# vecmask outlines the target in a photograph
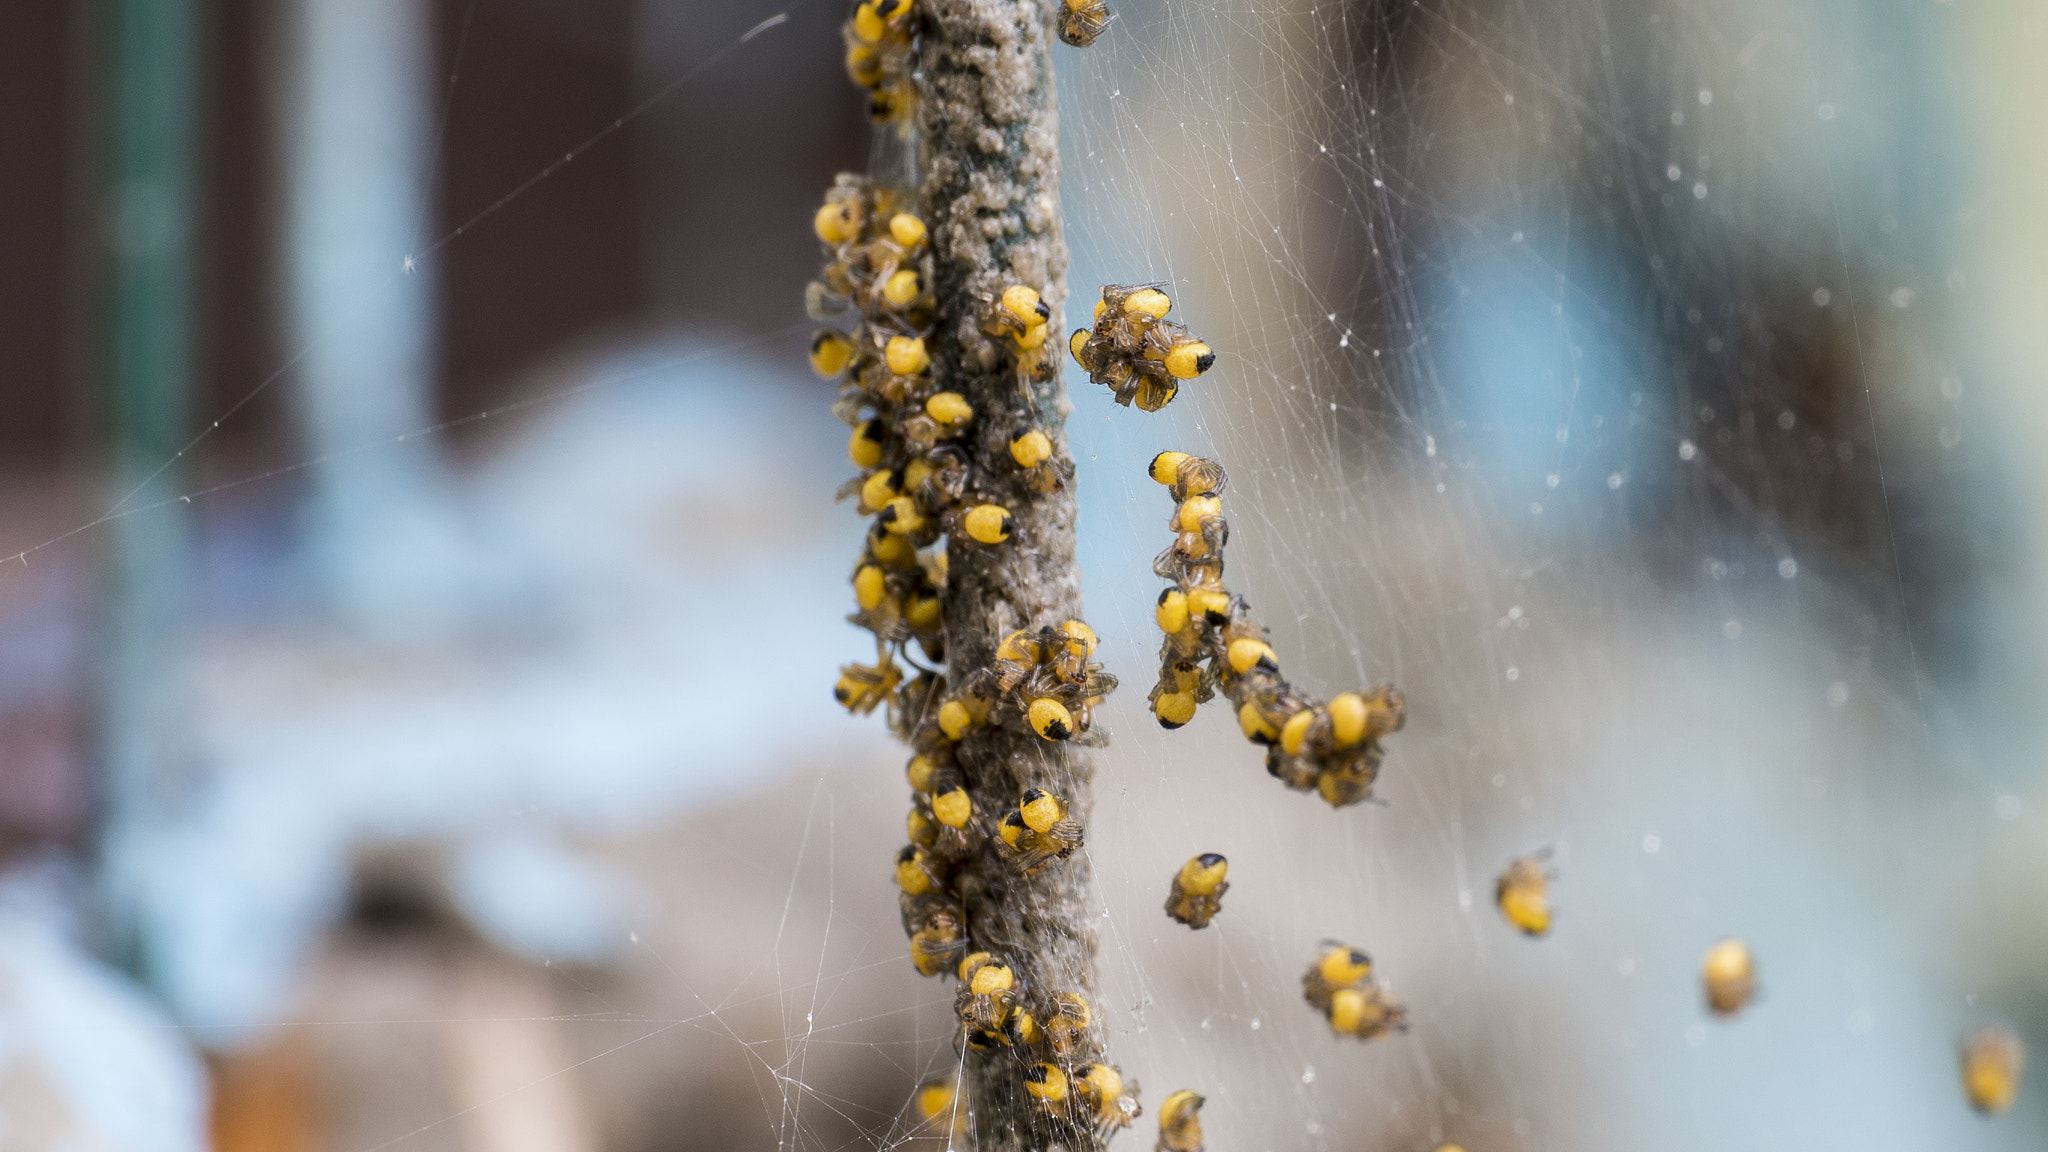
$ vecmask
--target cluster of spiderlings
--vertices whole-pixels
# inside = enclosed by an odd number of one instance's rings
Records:
[[[1322,954],[1303,976],[1304,997],[1310,1005],[1323,1013],[1333,1032],[1368,1041],[1390,1032],[1406,1032],[1407,1026],[1406,1011],[1374,979],[1371,960],[1363,951],[1342,943],[1326,942]]]
[[[1087,1000],[1075,992],[1060,992],[1034,999],[1018,973],[1002,958],[987,952],[975,952],[960,960],[955,1004],[962,1044],[979,1050],[1012,1049],[1027,1065],[1026,1080],[1028,1092],[1052,1114],[1100,1131],[1126,1126],[1142,1112],[1136,1100],[1136,1084],[1125,1085],[1117,1068],[1085,1061],[1093,1018]]]
[[[1368,800],[1384,755],[1380,739],[1400,727],[1405,716],[1402,695],[1386,684],[1364,692],[1345,692],[1325,703],[1297,689],[1281,675],[1275,654],[1243,599],[1229,593],[1221,581],[1229,526],[1221,515],[1220,495],[1226,483],[1223,469],[1211,460],[1168,451],[1154,458],[1148,470],[1155,481],[1168,486],[1176,505],[1170,524],[1177,538],[1155,561],[1154,573],[1174,583],[1159,596],[1155,618],[1164,633],[1159,680],[1150,696],[1152,710],[1164,728],[1178,728],[1193,718],[1198,706],[1220,690],[1233,706],[1245,737],[1268,746],[1267,770],[1292,789],[1317,792],[1334,807]]]
[[[1173,304],[1157,283],[1132,287],[1107,284],[1096,306],[1093,328],[1075,329],[1068,342],[1072,355],[1094,383],[1110,387],[1120,405],[1136,404],[1143,411],[1157,411],[1173,400],[1181,381],[1199,376],[1213,364],[1215,355],[1208,345],[1191,337],[1185,326],[1164,318]]]
[[[1049,1113],[1092,1131],[1098,1139],[1106,1139],[1117,1130],[1131,1125],[1142,1113],[1136,1080],[1126,1081],[1116,1066],[1098,1063],[1069,1066],[1048,1062],[1033,1065],[1025,1071],[1026,1091]]]
[[[842,30],[846,46],[846,69],[851,80],[868,93],[870,117],[878,124],[895,124],[900,131],[909,132],[915,107],[915,92],[912,81],[915,29],[913,23],[914,0],[863,0]]]
[[[935,318],[926,225],[901,207],[901,192],[843,174],[819,209],[813,226],[827,253],[826,266],[806,294],[812,313],[820,319],[846,312],[857,321],[851,333],[836,327],[819,329],[811,343],[811,364],[820,376],[840,381],[834,411],[853,427],[848,452],[860,474],[843,486],[841,497],[857,497],[858,512],[874,518],[852,577],[857,612],[849,619],[877,636],[877,661],[843,667],[835,696],[852,711],[863,714],[889,702],[897,731],[906,736],[922,709],[907,706],[927,699],[937,682],[929,672],[908,679],[896,660],[914,640],[932,662],[943,661],[942,605],[948,538],[993,546],[1009,538],[1011,516],[1002,506],[967,501],[970,477],[966,453],[955,443],[977,415],[966,399],[935,384],[925,343]]]
[[[1064,43],[1076,47],[1089,47],[1105,32],[1113,17],[1108,5],[1102,0],[1062,0],[1057,18],[1057,34]]]
[[[972,694],[995,702],[987,717],[999,724],[1019,719],[1034,733],[1047,741],[1063,741],[1087,734],[1091,729],[1093,708],[1117,687],[1117,679],[1091,659],[1099,642],[1094,631],[1081,620],[1069,620],[1059,625],[1013,631],[998,646],[991,667],[969,686]]]

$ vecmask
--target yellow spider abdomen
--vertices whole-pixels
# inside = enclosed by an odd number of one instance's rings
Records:
[[[884,452],[882,438],[886,433],[886,426],[880,419],[874,419],[856,428],[849,439],[848,452],[850,458],[856,466],[864,469],[876,467],[881,462]]]
[[[913,249],[924,240],[927,234],[927,228],[923,221],[916,216],[908,213],[898,213],[889,220],[889,230],[893,239],[906,250]]]
[[[1161,593],[1156,605],[1155,619],[1162,631],[1170,635],[1177,634],[1187,625],[1189,618],[1189,605],[1186,595],[1178,590],[1169,588]]]
[[[1354,692],[1345,692],[1332,699],[1327,707],[1332,722],[1331,733],[1334,741],[1340,749],[1356,745],[1364,736],[1369,718],[1369,709],[1361,696]]]
[[[899,376],[910,376],[919,374],[929,367],[930,359],[923,340],[917,337],[891,336],[885,346],[884,357],[889,370]]]
[[[1025,1071],[1025,1083],[1028,1094],[1045,1104],[1051,1106],[1063,1104],[1067,1097],[1068,1085],[1065,1073],[1054,1064],[1040,1062]]]
[[[814,218],[814,230],[819,239],[828,244],[838,245],[851,239],[858,233],[858,216],[854,207],[847,203],[827,203],[819,208]]]
[[[1228,860],[1220,854],[1206,853],[1189,859],[1180,869],[1178,881],[1183,891],[1191,895],[1201,896],[1210,894],[1227,878]]]
[[[1228,594],[1218,589],[1198,589],[1187,593],[1187,607],[1190,613],[1201,615],[1211,625],[1221,625],[1228,621],[1230,600]]]
[[[980,543],[991,545],[1001,543],[1009,538],[1014,523],[1007,509],[995,504],[982,504],[968,510],[963,519],[963,527],[969,537]]]
[[[880,510],[899,495],[894,470],[882,469],[874,472],[863,481],[861,489],[861,498],[864,505],[871,509]]]
[[[1056,741],[1066,740],[1073,735],[1073,719],[1068,709],[1058,701],[1050,698],[1039,698],[1031,702],[1028,709],[1028,721],[1032,730],[1044,739]]]
[[[1197,703],[1192,692],[1161,693],[1154,703],[1154,711],[1162,728],[1175,729],[1191,721],[1197,710]]]
[[[2015,1101],[2022,1081],[2026,1060],[2025,1046],[2018,1036],[2004,1026],[1987,1026],[1973,1033],[1965,1043],[1962,1054],[1961,1072],[1965,1094],[1972,1107],[1984,1115],[2007,1112]]]
[[[1189,454],[1172,451],[1164,451],[1155,456],[1149,465],[1148,473],[1154,481],[1163,485],[1175,484],[1181,464],[1190,458]]]
[[[1317,961],[1317,971],[1324,982],[1334,988],[1341,988],[1353,986],[1371,975],[1372,963],[1369,956],[1361,950],[1349,946],[1339,945],[1328,950]]]
[[[810,349],[810,362],[817,376],[828,379],[838,376],[844,372],[854,355],[854,345],[842,332],[827,328],[815,332]]]
[[[1289,756],[1299,756],[1307,734],[1315,719],[1315,710],[1305,708],[1288,718],[1280,730],[1279,743],[1284,753]]]
[[[886,532],[870,537],[870,554],[877,560],[890,565],[900,567],[908,566],[915,556],[915,548],[905,537]]]
[[[1215,362],[1215,354],[1206,344],[1199,341],[1189,341],[1174,345],[1163,358],[1168,374],[1178,379],[1191,379],[1207,371]]]
[[[895,872],[897,882],[904,892],[913,896],[925,894],[935,886],[934,879],[929,870],[926,859],[921,852],[913,847],[905,847],[898,856]]]
[[[862,611],[872,610],[882,601],[886,588],[885,575],[881,567],[870,564],[861,566],[856,572],[853,581],[857,604]]]
[[[972,994],[979,996],[988,996],[1011,990],[1014,985],[1014,974],[1008,966],[998,962],[991,962],[980,967],[973,973],[969,983],[969,989]]]
[[[1191,496],[1181,504],[1177,510],[1175,519],[1178,530],[1182,532],[1201,532],[1202,520],[1220,515],[1221,507],[1219,499],[1209,495]]]
[[[1277,671],[1277,657],[1272,648],[1263,641],[1249,638],[1241,638],[1231,642],[1227,651],[1228,664],[1234,672],[1240,675],[1246,674],[1256,667],[1262,667],[1268,671]]]
[[[940,823],[953,828],[963,828],[972,816],[972,802],[965,790],[957,785],[934,796],[931,803],[934,816]]]
[[[1755,988],[1755,965],[1753,955],[1741,939],[1730,938],[1718,942],[1709,949],[1702,963],[1702,976],[1710,1008],[1719,1015],[1731,1015],[1741,1010],[1752,998]]]
[[[876,6],[873,2],[861,3],[856,10],[851,22],[853,34],[861,41],[872,44],[880,41],[887,32],[886,24],[876,10]]]
[[[907,496],[898,496],[888,502],[878,517],[888,531],[903,535],[914,534],[925,525],[925,517],[917,508],[915,500]]]
[[[1037,291],[1026,285],[1014,285],[1005,289],[1001,298],[1002,307],[1010,313],[1029,330],[1046,324],[1050,316],[1050,309],[1043,301]]]
[[[919,296],[922,290],[921,278],[914,269],[901,269],[891,275],[883,285],[882,294],[884,298],[890,305],[900,308],[909,304]]]
[[[1144,288],[1133,293],[1125,299],[1122,307],[1125,314],[1143,314],[1156,320],[1165,316],[1172,306],[1170,298],[1164,293],[1156,289]]]
[[[941,392],[932,396],[926,401],[925,408],[927,414],[942,425],[956,427],[964,424],[974,417],[974,408],[957,392]]]
[[[1012,458],[1022,468],[1036,468],[1052,457],[1053,449],[1050,439],[1043,431],[1034,428],[1011,440],[1009,448]]]
[[[1045,790],[1035,788],[1030,790],[1022,797],[1018,811],[1025,825],[1034,831],[1044,834],[1060,821],[1066,818],[1066,808],[1064,802],[1057,796]]]

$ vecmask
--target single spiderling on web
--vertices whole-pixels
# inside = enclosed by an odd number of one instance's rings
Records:
[[[1093,328],[1076,329],[1069,338],[1069,349],[1076,362],[1089,373],[1091,381],[1111,388],[1119,405],[1135,404],[1143,411],[1158,411],[1174,399],[1181,381],[1191,379],[1210,369],[1216,357],[1208,345],[1190,336],[1184,325],[1164,318],[1173,305],[1158,283],[1137,286],[1105,285],[1096,306]]]
[[[1407,1031],[1406,1010],[1380,987],[1373,975],[1371,959],[1361,950],[1339,942],[1325,942],[1322,954],[1303,976],[1304,999],[1312,1006],[1322,1011],[1333,1032],[1369,1041],[1389,1032]]]
[[[1207,1101],[1192,1089],[1183,1089],[1168,1096],[1159,1108],[1159,1135],[1154,1152],[1203,1152],[1203,1135],[1199,1115],[1200,1110]]]
[[[1530,937],[1540,937],[1550,932],[1553,916],[1548,896],[1548,887],[1555,874],[1544,866],[1552,853],[1548,847],[1513,861],[1496,881],[1496,903],[1502,915],[1513,926]]]
[[[1214,853],[1205,853],[1192,858],[1183,865],[1172,879],[1165,909],[1169,917],[1194,929],[1206,927],[1220,910],[1222,898],[1230,886],[1225,880],[1229,864],[1224,856]]]
[[[1988,1025],[1972,1033],[1962,1046],[1960,1071],[1965,1095],[1972,1107],[1982,1114],[1993,1115],[2007,1111],[2015,1101],[2023,1078],[2026,1060],[2026,1048],[2019,1036],[2003,1025]]]
[[[1702,962],[1702,980],[1709,1008],[1717,1015],[1731,1016],[1741,1011],[1754,997],[1757,984],[1755,959],[1746,943],[1735,937],[1717,942],[1709,949]]]
[[[1159,679],[1148,699],[1162,728],[1181,728],[1219,688],[1233,705],[1245,737],[1268,746],[1267,771],[1292,789],[1317,792],[1334,807],[1369,800],[1384,754],[1379,740],[1400,728],[1405,718],[1402,694],[1385,684],[1363,692],[1345,692],[1325,703],[1299,690],[1280,675],[1277,657],[1243,599],[1229,593],[1221,581],[1229,526],[1221,514],[1220,495],[1228,481],[1220,464],[1184,453],[1164,452],[1153,459],[1148,472],[1177,502],[1169,527],[1177,534],[1173,544],[1155,559],[1154,573],[1174,583],[1159,596],[1155,616],[1164,636]]]

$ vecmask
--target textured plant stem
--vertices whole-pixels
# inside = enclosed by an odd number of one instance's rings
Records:
[[[955,685],[991,663],[997,643],[1012,630],[1081,618],[1072,486],[1043,495],[1027,491],[1008,455],[1009,439],[1034,426],[1046,431],[1064,458],[1066,399],[1058,371],[1021,374],[1015,353],[983,333],[979,323],[988,302],[1010,284],[1031,285],[1052,309],[1052,336],[1043,352],[1055,366],[1061,359],[1067,255],[1058,221],[1058,136],[1053,67],[1052,0],[920,0],[919,93],[920,213],[930,225],[940,314],[931,350],[938,379],[970,400],[978,414],[970,448],[977,499],[999,502],[1013,514],[1013,536],[1001,546],[951,546],[944,618],[948,674]],[[1096,940],[1091,917],[1091,874],[1081,852],[1031,878],[1017,875],[985,842],[958,879],[974,946],[1006,956],[1026,984],[1028,1003],[1064,990],[1092,997]],[[1085,826],[1090,812],[1091,764],[1079,750],[1017,729],[983,727],[968,735],[957,754],[976,808],[991,823],[1032,786],[1056,791]],[[1025,1056],[1017,1049],[968,1052],[965,1078],[973,1147],[982,1151],[1100,1146],[1087,1130],[1049,1116],[1025,1091]],[[1079,1060],[1099,1058],[1098,1026]]]

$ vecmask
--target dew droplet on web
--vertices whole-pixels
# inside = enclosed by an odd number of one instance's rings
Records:
[[[1831,291],[1824,287],[1818,288],[1813,292],[1812,299],[1816,306],[1827,307],[1831,300]]]
[[[1661,851],[1662,843],[1661,837],[1655,833],[1649,833],[1644,836],[1642,842],[1642,849],[1645,854],[1654,855]]]
[[[1798,564],[1793,558],[1787,557],[1780,560],[1777,567],[1779,575],[1784,579],[1792,579],[1798,574]]]
[[[1511,666],[1505,670],[1506,679],[1511,682],[1518,681],[1520,677],[1519,667]]]
[[[1838,681],[1830,685],[1826,691],[1826,701],[1832,707],[1839,708],[1844,706],[1849,698],[1849,690],[1847,684]]]
[[[1256,1016],[1250,1019],[1249,1025],[1250,1029],[1256,1031],[1262,1029],[1262,1020]]]
[[[1607,486],[1612,490],[1618,490],[1624,482],[1623,476],[1620,472],[1610,473],[1607,479]]]
[[[1691,461],[1697,455],[1697,447],[1689,438],[1681,441],[1678,450],[1678,456],[1683,461]]]
[[[1304,1069],[1301,1075],[1301,1082],[1305,1084],[1313,1084],[1316,1078],[1316,1068],[1312,1065],[1307,1065]]]

